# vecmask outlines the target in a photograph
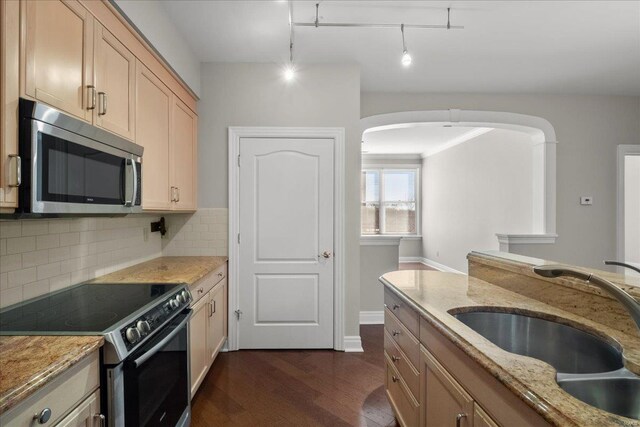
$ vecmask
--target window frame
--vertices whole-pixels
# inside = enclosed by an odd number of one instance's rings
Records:
[[[376,234],[362,234],[362,222],[360,225],[360,237],[381,236],[411,238],[421,238],[421,204],[422,200],[421,187],[421,176],[422,168],[420,164],[363,164],[361,168],[360,183],[362,190],[362,173],[367,171],[378,172],[380,178],[379,183],[379,216],[378,220],[380,225],[380,232]],[[384,228],[385,211],[383,208],[384,204],[389,202],[384,200],[384,176],[386,172],[403,172],[409,170],[415,171],[415,181],[414,185],[415,195],[415,212],[416,229],[415,233],[387,233],[383,232]],[[360,200],[360,209],[365,200]]]

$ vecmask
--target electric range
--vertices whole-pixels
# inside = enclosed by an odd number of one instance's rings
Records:
[[[0,335],[102,335],[106,341],[101,351],[101,398],[103,406],[108,408],[107,419],[110,426],[187,426],[190,420],[190,387],[188,322],[192,313],[189,308],[192,298],[186,285],[153,283],[99,284],[85,283],[8,307],[0,312]]]

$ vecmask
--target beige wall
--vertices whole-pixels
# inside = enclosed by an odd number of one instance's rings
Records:
[[[360,296],[360,311],[377,311],[381,312],[384,310],[383,291],[383,285],[377,280],[380,276],[390,271],[394,271],[398,269],[398,245],[362,245],[360,248],[360,277],[361,281]]]
[[[283,80],[282,67],[276,64],[226,64],[208,63],[201,66],[202,95],[198,105],[199,115],[199,206],[203,208],[226,208],[228,204],[228,126],[344,127],[346,132],[345,174],[346,178],[346,291],[345,336],[358,335],[358,315],[360,303],[359,208],[360,144],[359,126],[360,110],[360,69],[354,65],[300,65],[294,81],[288,82]]]
[[[529,234],[533,232],[533,143],[530,136],[518,132],[500,129],[495,129],[489,132],[424,159],[422,187],[423,191],[423,254],[425,258],[463,272],[467,272],[466,254],[473,250],[499,250],[499,245],[495,233]]]
[[[457,109],[513,112],[537,116],[547,119],[554,127],[558,138],[557,155],[557,231],[559,237],[555,245],[518,245],[513,248],[515,252],[579,265],[601,267],[603,259],[616,257],[616,146],[620,144],[631,144],[640,142],[640,97],[605,96],[535,95],[462,94],[388,93],[364,92],[361,97],[361,117],[368,117],[373,115],[400,111]],[[594,206],[580,206],[579,196],[594,196]]]

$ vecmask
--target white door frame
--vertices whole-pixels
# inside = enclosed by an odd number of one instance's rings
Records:
[[[617,250],[616,257],[618,261],[625,262],[625,232],[624,228],[625,222],[625,215],[624,196],[625,190],[624,186],[625,176],[625,156],[630,155],[640,155],[640,144],[622,144],[617,147],[617,210],[616,214],[617,218],[617,222],[616,226],[617,232],[617,240],[616,238]]]
[[[239,246],[238,242],[239,224],[239,164],[240,142],[241,138],[274,138],[333,139],[335,143],[334,150],[334,262],[334,310],[333,341],[335,350],[344,350],[344,292],[345,282],[344,271],[345,247],[344,234],[345,214],[344,191],[345,183],[344,178],[345,132],[344,128],[313,127],[229,127],[228,135],[229,171],[229,240],[228,308],[228,350],[238,350],[239,340],[239,331],[237,318],[235,312],[238,308],[239,300]]]

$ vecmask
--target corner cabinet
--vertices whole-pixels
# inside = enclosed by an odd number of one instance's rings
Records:
[[[195,211],[197,207],[196,187],[197,175],[197,130],[196,97],[117,10],[108,1],[78,0],[2,0],[0,6],[1,18],[0,94],[0,212],[9,213],[18,207],[18,105],[19,97],[35,100],[145,147],[143,158],[143,209],[153,211]]]
[[[207,276],[191,287],[191,292],[194,300],[192,304],[193,313],[190,322],[190,359],[191,381],[191,396],[193,397],[198,389],[225,342],[227,337],[227,264],[225,264]]]
[[[536,426],[549,426],[545,420],[443,335],[399,295],[385,287],[385,332],[386,392],[399,424],[404,427],[438,427],[442,426],[471,427],[495,427],[499,425]]]

